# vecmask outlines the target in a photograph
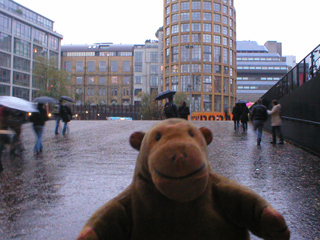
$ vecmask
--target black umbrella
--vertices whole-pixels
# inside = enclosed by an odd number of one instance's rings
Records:
[[[166,98],[173,97],[175,95],[176,91],[170,90],[166,90],[166,91],[159,93],[155,99],[156,100],[161,100]]]
[[[41,103],[43,104],[47,103],[51,103],[58,104],[58,101],[55,99],[51,97],[45,96],[40,96],[42,97],[38,97],[33,100],[33,102]]]
[[[71,97],[67,96],[61,96],[60,99],[71,102],[75,102]]]

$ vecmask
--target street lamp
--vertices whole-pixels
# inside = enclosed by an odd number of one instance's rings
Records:
[[[190,120],[192,120],[192,102],[191,104],[192,100],[192,50],[194,46],[192,45],[186,45],[185,47],[190,50],[189,58],[190,60],[190,65],[189,69],[190,77],[190,84],[188,86],[190,94],[190,103],[189,101],[190,107],[189,107],[190,109]]]

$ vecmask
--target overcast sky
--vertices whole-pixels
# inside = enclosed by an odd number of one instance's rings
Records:
[[[143,44],[146,39],[151,39],[156,40],[155,34],[159,27],[163,26],[163,0],[92,0],[88,1],[70,0],[17,0],[15,1],[34,11],[54,21],[54,30],[63,35],[62,44],[90,44],[100,42],[105,42],[137,44]],[[302,1],[292,0],[234,0],[237,14],[237,40],[247,40],[256,41],[262,46],[267,40],[282,42],[283,55],[293,55],[297,57],[297,63],[301,60],[320,43],[319,18],[320,0],[306,0]]]

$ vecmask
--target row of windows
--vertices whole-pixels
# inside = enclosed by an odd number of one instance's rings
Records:
[[[96,77],[92,76],[88,76],[87,79],[87,83],[88,85],[97,84],[106,84],[106,77],[104,76]],[[118,76],[113,76],[110,78],[111,84],[121,84],[121,82]],[[124,76],[122,82],[122,84],[127,85],[131,84],[130,83],[130,77],[126,76]],[[85,78],[81,76],[77,76],[79,77],[76,77],[76,84],[83,84],[83,79]],[[99,79],[99,82],[96,81]]]
[[[190,32],[190,30],[199,32],[203,31],[204,32],[212,33],[212,24],[210,23],[202,23],[204,24],[198,23],[192,23],[190,26],[190,23],[184,23],[180,24],[180,32],[183,33]],[[167,27],[166,30],[166,35],[167,37],[171,35],[171,34],[175,34],[179,33],[179,25],[173,25],[170,31],[170,27]],[[222,27],[222,33],[232,38],[233,36],[233,30],[229,28],[229,32],[227,27]],[[214,24],[213,27],[213,32],[216,33],[221,33],[221,25]],[[191,25],[191,29],[190,27]]]
[[[212,11],[212,2],[206,1],[203,2],[202,7],[201,6],[201,1],[192,1],[191,4],[191,10],[207,10]],[[220,3],[214,3],[213,6],[213,10],[219,12],[221,12],[225,14],[230,14],[228,15],[233,16],[233,9],[228,7],[227,5],[222,5],[222,7]],[[179,3],[173,3],[172,5],[167,6],[165,10],[167,15],[171,13],[178,12],[179,10]],[[184,1],[180,3],[180,10],[182,11],[186,11],[190,10],[190,2]]]
[[[237,69],[240,70],[244,69],[246,70],[250,69],[251,70],[288,70],[288,68],[286,67],[282,67],[270,66],[266,67],[268,66],[249,66],[251,67],[247,66],[237,66]]]
[[[12,29],[13,29],[14,35],[18,37],[26,40],[29,41],[33,40],[33,42],[43,46],[48,47],[53,50],[58,51],[59,49],[59,39],[56,37],[49,34],[45,32],[32,27],[19,21],[14,20],[13,23],[11,19],[11,18],[5,15],[1,14],[0,15],[0,32],[1,30],[5,32],[12,33]]]
[[[85,65],[84,67],[84,61],[76,61],[76,72],[84,72],[85,69],[88,72],[95,72],[96,70],[96,66],[99,70],[99,72],[107,72],[107,61],[99,61],[99,66],[94,65],[97,63],[94,61],[87,61],[86,67]],[[122,72],[131,72],[131,62],[129,61],[122,61]],[[119,62],[117,61],[111,61],[110,64],[110,72],[119,72]],[[67,72],[72,72],[72,61],[65,61],[64,63],[64,67]]]
[[[157,87],[159,84],[159,79],[158,75],[151,75],[150,78],[150,86],[153,87]],[[143,84],[142,77],[143,76],[135,76],[134,80],[134,84]]]
[[[184,34],[180,36],[180,42],[179,41],[179,35],[172,35],[170,39],[170,37],[166,38],[166,46],[169,46],[171,40],[171,45],[175,45],[181,43],[183,44],[184,43],[189,44],[190,42],[190,35],[191,37],[191,43],[208,43],[213,44],[211,43],[218,44],[223,44],[224,46],[228,46],[233,49],[234,41],[231,39],[228,40],[228,37],[223,37],[219,35],[205,34],[200,35],[202,34],[196,33],[198,34]]]
[[[261,77],[258,79],[265,81],[279,81],[280,79],[280,77]],[[237,77],[237,80],[242,81],[254,81],[258,80],[257,78],[241,77]]]
[[[274,61],[279,62],[280,60],[280,58],[276,57],[277,58],[265,57],[237,57],[237,61]]]
[[[72,57],[89,56],[133,56],[133,52],[62,52],[62,56],[67,57]]]
[[[214,22],[221,23],[221,22],[226,25],[228,25],[231,27],[233,27],[233,19],[223,15],[215,13],[213,15],[213,19],[212,17],[212,13],[204,12],[202,15],[201,12],[193,12],[192,11],[191,16],[189,12],[185,13],[180,13],[180,22],[188,21],[192,20],[193,21],[199,21],[204,20],[202,21],[207,21],[211,22],[213,20]],[[173,24],[179,22],[179,14],[174,14],[170,17],[167,17],[166,20],[166,25],[168,25],[171,23]],[[170,20],[171,18],[171,22]]]
[[[4,9],[6,9],[11,12],[22,16],[26,19],[37,24],[42,26],[50,30],[53,30],[53,21],[50,20],[20,5],[12,1],[6,0],[1,0],[0,3],[0,7]]]
[[[107,91],[106,88],[101,88],[97,89],[88,87],[87,90],[86,95],[89,96],[95,96],[96,91],[98,95],[101,96],[105,96],[107,95]],[[119,91],[118,88],[110,88],[110,95],[115,96],[117,96]],[[130,96],[130,90],[125,88],[123,88],[122,91],[122,95],[125,96]],[[76,88],[76,93],[79,94],[83,94],[83,88]]]
[[[263,86],[260,85],[258,86],[238,86],[237,89],[240,90],[269,90],[270,88],[271,87],[267,85],[265,86],[261,85]]]

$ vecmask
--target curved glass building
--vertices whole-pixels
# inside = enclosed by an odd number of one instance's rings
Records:
[[[171,89],[192,96],[191,103],[192,117],[198,114],[213,113],[221,113],[233,106],[235,102],[236,94],[236,17],[233,0],[164,0],[164,50],[163,61],[164,67],[163,90]]]

